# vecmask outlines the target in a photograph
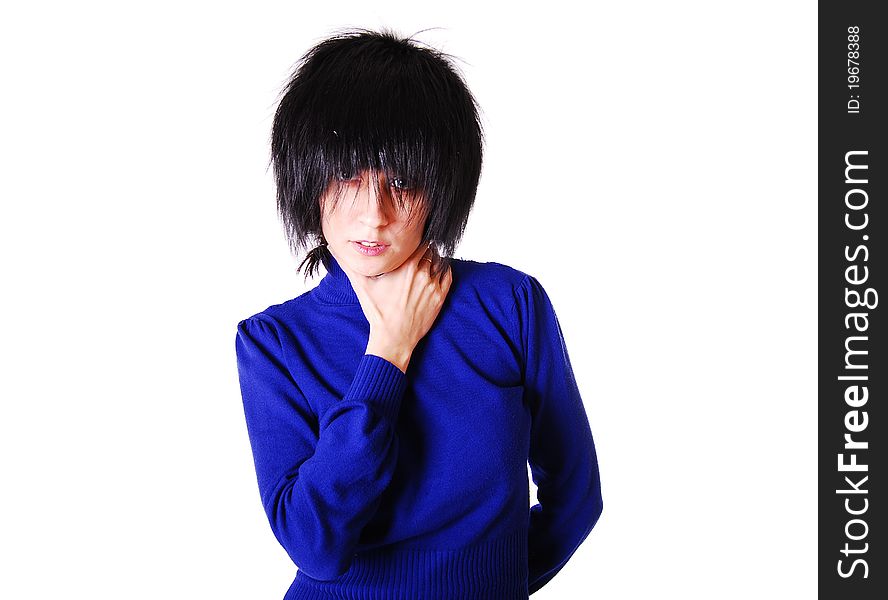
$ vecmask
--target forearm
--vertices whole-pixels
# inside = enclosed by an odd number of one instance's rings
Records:
[[[317,579],[333,579],[348,569],[362,529],[375,513],[383,493],[392,479],[398,456],[398,440],[395,427],[406,384],[405,374],[387,359],[370,354],[361,358],[350,385],[343,398],[318,415],[296,384],[291,371],[282,360],[280,337],[273,321],[252,317],[239,323],[236,349],[244,409],[262,502],[274,534],[300,570]]]

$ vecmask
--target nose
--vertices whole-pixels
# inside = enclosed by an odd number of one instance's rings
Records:
[[[368,228],[384,228],[391,220],[392,197],[387,179],[384,174],[375,174],[371,172],[363,172],[361,176],[361,183],[357,199],[358,220]]]

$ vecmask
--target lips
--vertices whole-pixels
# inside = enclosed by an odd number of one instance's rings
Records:
[[[385,252],[389,246],[385,244],[377,243],[377,245],[365,245],[358,241],[352,241],[351,244],[357,252],[364,256],[377,256]]]

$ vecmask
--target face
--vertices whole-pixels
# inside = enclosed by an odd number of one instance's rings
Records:
[[[400,209],[396,197],[398,193],[404,193],[409,201],[422,203],[425,199],[419,194],[414,194],[402,180],[365,170],[349,178],[343,178],[331,184],[322,200],[322,230],[330,251],[340,265],[365,276],[375,276],[398,268],[419,247],[426,216],[420,212],[408,223],[408,205]],[[338,201],[333,209],[333,199],[337,193],[337,183],[340,187]],[[361,242],[376,242],[376,247],[369,247]]]

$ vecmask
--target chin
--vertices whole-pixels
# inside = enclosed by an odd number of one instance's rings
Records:
[[[391,269],[389,269],[387,265],[382,263],[376,264],[363,260],[359,257],[352,257],[347,261],[347,265],[355,272],[368,277],[374,276]]]
[[[348,241],[344,246],[333,253],[340,265],[345,261],[352,271],[368,277],[373,277],[394,270],[402,264],[407,257],[395,257],[396,253],[392,253],[392,256],[368,257],[357,254]],[[393,249],[389,248],[389,252]]]

